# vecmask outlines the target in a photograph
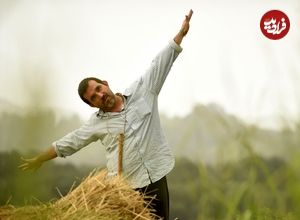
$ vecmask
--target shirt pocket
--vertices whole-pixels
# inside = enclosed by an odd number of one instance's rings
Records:
[[[135,130],[137,130],[145,121],[147,116],[151,115],[151,110],[148,104],[144,99],[145,98],[141,98],[136,101],[137,102],[132,103],[133,107],[128,109],[127,118],[126,116],[126,121],[131,128]]]
[[[109,152],[113,151],[118,142],[118,138],[119,134],[124,133],[125,116],[123,116],[120,114],[121,115],[109,118],[106,119],[101,122],[103,126],[104,132],[104,133],[101,137],[102,144],[105,146],[107,152]]]

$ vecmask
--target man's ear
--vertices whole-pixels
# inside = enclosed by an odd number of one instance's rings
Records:
[[[102,79],[102,84],[107,85],[105,86],[109,86],[107,81],[103,80]]]

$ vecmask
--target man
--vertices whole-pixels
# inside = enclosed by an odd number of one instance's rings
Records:
[[[122,94],[118,93],[114,94],[111,90],[107,81],[103,81],[93,77],[87,78],[81,81],[78,88],[78,92],[81,99],[92,107],[99,108],[84,125],[60,139],[54,142],[48,150],[41,154],[31,159],[22,159],[25,162],[19,166],[22,170],[37,169],[45,162],[58,156],[63,157],[69,156],[92,142],[100,139],[106,149],[108,175],[113,176],[117,174],[118,166],[118,138],[120,134],[124,134],[124,140],[122,166],[122,175],[126,178],[133,188],[149,195],[155,195],[156,199],[152,201],[152,205],[156,211],[156,214],[164,219],[169,219],[169,197],[166,176],[172,169],[174,165],[174,158],[161,129],[159,117],[157,100],[160,91],[173,63],[182,49],[180,45],[184,36],[188,33],[190,20],[193,12],[191,9],[184,21],[180,30],[166,48],[159,53],[152,62],[151,66],[141,78],[136,81]]]

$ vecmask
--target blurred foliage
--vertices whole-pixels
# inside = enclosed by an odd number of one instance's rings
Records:
[[[21,155],[15,151],[10,152],[0,153],[0,190],[1,194],[0,199],[0,204],[3,205],[7,203],[19,206],[19,205],[32,204],[49,201],[60,197],[60,193],[63,195],[67,194],[73,185],[77,185],[81,182],[82,178],[88,175],[93,170],[89,167],[85,166],[78,168],[70,164],[58,165],[54,163],[47,163],[43,165],[43,167],[36,171],[32,171],[24,172],[17,168],[22,163],[20,159]]]
[[[20,152],[27,154],[31,154],[30,151],[39,149],[42,147],[48,147],[56,139],[61,137],[65,134],[80,126],[81,122],[78,116],[74,115],[70,115],[69,117],[61,117],[59,120],[54,111],[46,110],[40,110],[36,111],[25,112],[22,114],[5,112],[0,115],[0,150],[5,151],[17,150]]]
[[[292,127],[287,125],[278,130],[262,128],[255,125],[250,125],[233,115],[228,114],[223,108],[214,104],[209,105],[196,105],[191,113],[184,117],[179,117],[169,118],[162,115],[161,120],[169,142],[177,156],[184,157],[189,159],[196,163],[199,161],[206,163],[218,163],[221,161],[227,161],[238,160],[242,157],[247,157],[249,154],[249,148],[245,147],[251,145],[252,151],[256,152],[265,157],[279,157],[288,159],[297,152],[299,152],[300,134],[300,128],[297,122],[294,122]]]
[[[299,143],[300,123],[295,123],[294,127],[275,131],[263,129],[243,123],[215,106],[209,107],[197,106],[191,114],[184,118],[167,119],[162,117],[167,136],[172,145],[178,158],[175,168],[168,176],[171,205],[171,219],[195,219],[199,220],[214,219],[228,220],[277,219],[300,219],[300,158]],[[21,162],[20,157],[25,155],[32,156],[41,151],[40,147],[50,146],[51,142],[72,130],[80,126],[80,119],[76,116],[58,118],[54,111],[38,111],[20,113],[3,113],[0,118],[0,205],[11,204],[17,206],[30,205],[55,199],[60,197],[57,188],[63,196],[70,190],[74,182],[79,183],[94,167],[83,166],[81,162],[78,167],[71,164],[58,164],[51,162],[47,162],[36,172],[22,172],[17,168]],[[95,160],[100,160],[97,154]],[[82,152],[78,153],[82,158]]]
[[[168,182],[170,194],[171,212],[171,219],[230,219],[244,220],[253,219],[300,219],[300,192],[299,188],[300,178],[299,170],[300,166],[299,160],[292,160],[288,162],[278,158],[265,159],[257,155],[253,155],[236,162],[229,162],[217,165],[196,164],[186,159],[178,158],[175,168],[168,176]],[[36,172],[23,172],[17,169],[20,161],[18,152],[0,153],[0,205],[11,204],[18,206],[35,204],[55,199],[60,197],[57,187],[63,196],[69,191],[75,180],[78,185],[83,177],[88,175],[92,168],[90,167],[81,167],[79,169],[70,164],[60,165],[50,162],[46,164]]]
[[[245,158],[237,162],[230,162],[223,164],[211,166],[202,164],[195,164],[185,159],[178,159],[174,170],[169,176],[169,184],[171,203],[171,219],[175,218],[184,219],[215,219],[230,220],[235,219],[239,220],[258,219],[300,219],[300,194],[299,185],[300,181],[299,166],[299,162],[291,161],[288,163],[281,159],[275,158],[265,159],[256,155]]]

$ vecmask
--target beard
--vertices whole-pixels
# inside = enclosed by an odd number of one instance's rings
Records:
[[[112,110],[115,105],[116,101],[115,95],[114,94],[112,95],[107,94],[103,99],[103,107],[101,109],[106,112],[110,111],[111,110]]]

